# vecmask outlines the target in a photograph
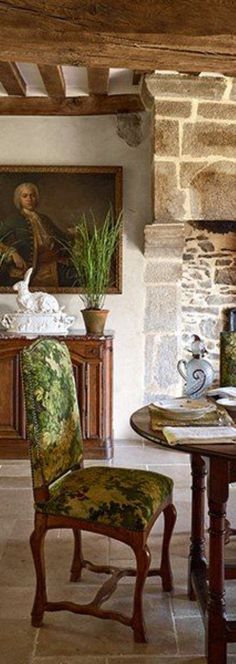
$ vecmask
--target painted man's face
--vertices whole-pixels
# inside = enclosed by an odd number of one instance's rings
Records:
[[[29,210],[35,210],[35,209],[37,205],[37,196],[35,191],[33,188],[25,186],[26,187],[23,187],[19,195],[21,209],[22,208]]]

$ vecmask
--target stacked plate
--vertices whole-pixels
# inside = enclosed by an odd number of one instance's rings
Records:
[[[187,398],[170,398],[166,397],[155,402],[156,408],[165,415],[168,419],[181,420],[194,420],[202,417],[206,414],[215,410],[217,406],[213,403],[209,402],[205,399],[201,399],[195,400]]]

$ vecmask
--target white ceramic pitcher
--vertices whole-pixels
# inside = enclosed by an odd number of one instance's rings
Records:
[[[214,371],[211,365],[207,360],[203,359],[204,354],[207,352],[203,343],[197,335],[193,335],[192,339],[191,348],[192,358],[188,361],[182,359],[178,361],[177,368],[179,373],[185,382],[185,391],[186,395],[194,399],[197,399],[202,396],[208,387],[212,384],[214,377]]]

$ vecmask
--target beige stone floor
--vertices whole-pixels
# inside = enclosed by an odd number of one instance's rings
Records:
[[[1,595],[0,618],[0,664],[171,664],[204,664],[204,632],[197,604],[188,601],[186,593],[187,566],[190,520],[190,477],[188,456],[163,449],[141,441],[117,442],[115,446],[114,465],[124,466],[155,470],[170,475],[175,481],[174,500],[179,513],[171,548],[171,554],[175,586],[174,595],[161,593],[160,578],[149,578],[145,588],[145,610],[149,639],[149,644],[134,644],[131,629],[117,623],[66,613],[46,614],[44,626],[40,629],[33,628],[30,623],[30,614],[34,590],[34,573],[28,539],[32,529],[33,517],[32,498],[29,463],[25,461],[0,461],[0,591]],[[86,602],[96,587],[96,577],[85,571],[81,584],[69,584],[68,579],[72,548],[71,532],[60,531],[48,534],[46,550],[49,576],[49,593],[51,599],[83,597]],[[127,562],[130,556],[129,549],[125,546],[91,534],[84,534],[84,553],[97,561]],[[120,583],[118,591],[110,601],[114,607],[130,607],[131,578]],[[154,561],[158,557],[162,520],[161,516],[153,531],[150,542]],[[235,581],[227,582],[228,614],[236,619]],[[233,522],[236,487],[231,487],[228,513]],[[236,663],[236,643],[228,647],[228,664]],[[236,553],[236,537],[227,547],[227,556],[232,558]]]

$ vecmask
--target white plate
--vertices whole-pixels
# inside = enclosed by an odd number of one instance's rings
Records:
[[[236,387],[232,386],[220,386],[217,388],[215,388],[208,391],[208,395],[211,396],[230,398],[235,398],[236,400]]]
[[[236,398],[229,398],[225,397],[223,398],[217,399],[217,404],[219,404],[223,406],[228,407],[235,408],[236,410]]]
[[[194,419],[202,417],[205,414],[215,410],[216,406],[214,403],[210,403],[203,399],[199,399],[195,400],[186,398],[167,398],[165,399],[161,399],[155,403],[156,407],[158,408],[169,417],[173,419],[179,418],[190,419]]]

